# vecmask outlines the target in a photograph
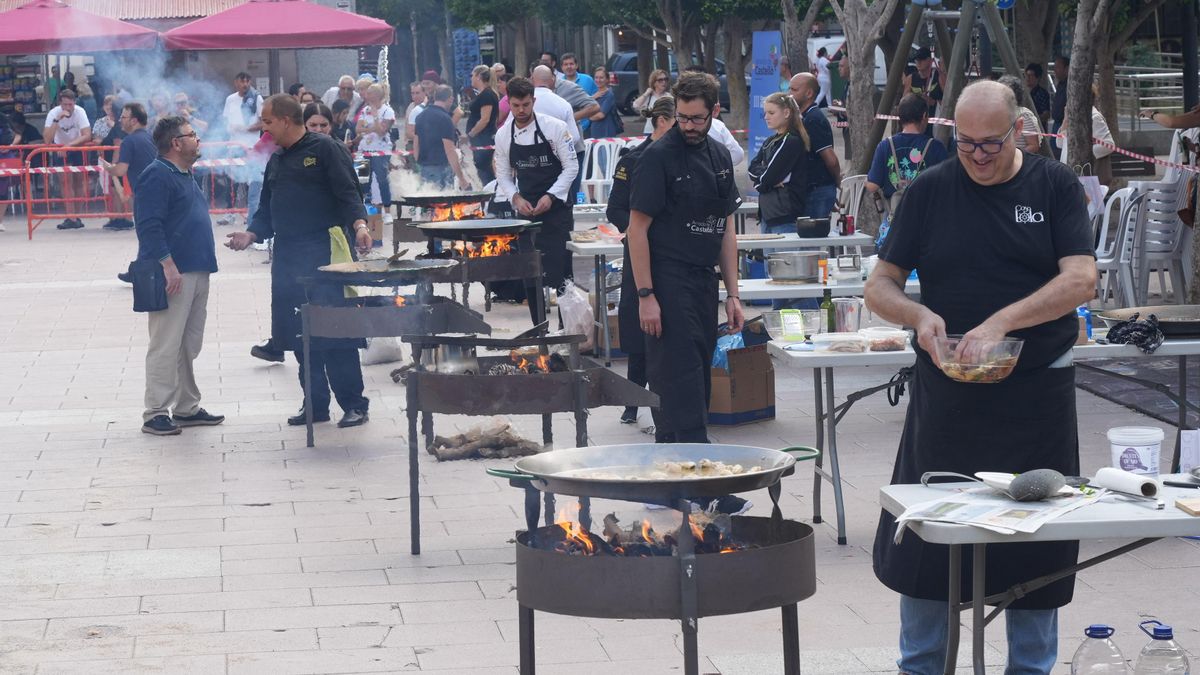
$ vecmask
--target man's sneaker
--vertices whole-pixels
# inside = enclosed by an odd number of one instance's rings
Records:
[[[63,230],[74,229],[79,229],[84,227],[84,225],[80,219],[76,218],[67,218],[61,223],[57,225],[57,229]]]
[[[303,426],[307,425],[304,408],[302,407],[296,415],[287,418],[287,424],[290,426]],[[321,423],[330,421],[329,413],[327,411],[323,413],[315,413],[313,419],[313,423]]]
[[[362,425],[369,421],[369,415],[367,411],[363,410],[351,410],[346,412],[336,425],[340,428],[354,427]]]
[[[253,345],[250,351],[251,356],[269,362],[283,362],[285,359],[285,353],[281,350],[275,349],[272,341],[268,341],[265,345]]]
[[[751,501],[732,495],[727,495],[717,498],[701,498],[693,500],[693,511],[705,511],[711,514],[726,514],[730,516],[744,515],[754,506]]]
[[[133,229],[135,225],[131,220],[123,218],[117,218],[111,220],[103,226],[105,229],[116,230],[120,231]]]
[[[177,435],[181,433],[181,428],[174,423],[167,415],[163,414],[154,417],[144,423],[141,429],[143,433],[145,433],[162,436],[173,435]]]
[[[178,427],[199,426],[212,426],[221,424],[226,418],[222,415],[212,415],[202,408],[199,408],[196,413],[189,415],[173,415],[173,421]]]
[[[636,424],[638,419],[637,408],[626,407],[623,412],[620,418],[620,422],[623,424]]]
[[[128,272],[117,273],[117,278],[121,281],[125,283],[132,284],[133,280],[132,275]]]

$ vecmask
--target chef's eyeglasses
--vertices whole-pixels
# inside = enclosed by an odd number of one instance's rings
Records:
[[[711,113],[701,116],[675,115],[675,119],[678,124],[703,125],[711,118],[712,114]]]
[[[999,153],[1002,149],[1006,141],[1011,137],[1015,130],[1015,119],[1008,132],[999,141],[993,140],[979,142],[957,139],[955,141],[957,151],[964,154],[973,154],[976,149],[981,149],[986,155],[994,155]]]
[[[198,133],[194,130],[187,134],[178,134],[173,138],[176,139],[185,138],[198,139]]]

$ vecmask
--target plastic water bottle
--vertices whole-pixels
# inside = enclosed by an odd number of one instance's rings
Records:
[[[608,270],[605,276],[605,285],[608,291],[606,295],[606,301],[610,307],[615,307],[620,301],[622,277],[622,264],[615,263],[608,265]]]
[[[1091,340],[1093,336],[1093,325],[1092,314],[1086,304],[1084,305],[1080,305],[1077,309],[1077,316],[1085,321],[1086,337]]]
[[[1151,620],[1139,623],[1140,629],[1153,639],[1142,649],[1135,666],[1134,675],[1190,675],[1189,661],[1183,649],[1174,642],[1172,628],[1157,621]]]
[[[1115,632],[1112,627],[1101,624],[1093,624],[1084,631],[1087,638],[1076,651],[1071,662],[1071,675],[1128,675],[1128,669],[1124,658],[1119,649],[1110,638]]]

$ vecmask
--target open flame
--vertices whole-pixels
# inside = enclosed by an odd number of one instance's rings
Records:
[[[558,512],[552,534],[542,547],[570,555],[589,555],[632,557],[673,556],[679,545],[679,529],[664,533],[656,532],[649,519],[639,520],[627,528],[621,526],[615,514],[610,514],[604,518],[603,536],[584,530],[578,522],[578,505],[573,503]],[[694,540],[694,549],[697,554],[727,554],[755,548],[755,544],[741,542],[732,538],[731,524],[728,516],[719,515],[709,519],[700,514],[693,514],[690,525]]]
[[[517,239],[516,235],[488,235],[483,241],[473,243],[462,241],[455,241],[450,247],[456,256],[469,258],[490,257],[507,254],[512,251],[512,244]]]
[[[406,305],[406,300],[404,296],[396,295],[393,299],[394,303],[396,307],[402,307]]]
[[[518,369],[526,373],[545,373],[552,372],[552,362],[549,354],[528,355],[532,360],[525,355],[515,350],[510,352],[510,358]]]
[[[485,213],[481,203],[475,202],[468,203],[459,203],[439,205],[434,205],[432,208],[434,222],[440,222],[483,218]]]

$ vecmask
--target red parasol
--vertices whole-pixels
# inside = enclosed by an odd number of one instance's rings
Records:
[[[300,0],[251,0],[245,3],[168,31],[163,35],[168,49],[181,50],[330,48],[393,44],[395,29],[384,21]]]
[[[58,0],[35,0],[15,9],[0,13],[0,54],[54,54],[100,52],[119,50],[154,48],[159,35],[155,31],[133,24],[76,9]]]

